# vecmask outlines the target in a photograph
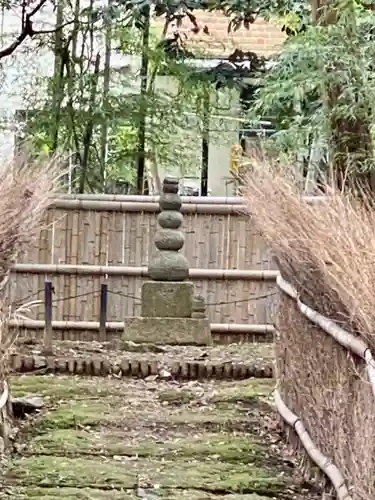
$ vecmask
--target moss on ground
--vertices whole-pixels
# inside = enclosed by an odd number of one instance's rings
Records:
[[[123,402],[115,401],[113,399],[109,402],[103,401],[81,401],[64,404],[54,411],[50,411],[39,421],[38,426],[41,430],[56,429],[65,429],[85,427],[97,427],[101,426],[114,427],[124,426],[131,427],[142,425],[148,427],[158,425],[169,425],[174,426],[178,425],[203,426],[226,426],[239,420],[236,409],[229,406],[218,408],[206,407],[201,412],[179,407],[173,412],[168,408],[154,408],[152,412],[148,411],[147,407],[143,406],[136,408],[122,406]]]
[[[179,405],[188,403],[194,400],[195,396],[193,392],[187,390],[183,390],[177,391],[179,390],[169,389],[171,390],[166,390],[159,392],[158,396],[159,402],[175,405]]]
[[[37,394],[55,402],[66,400],[85,398],[86,399],[114,396],[122,396],[131,395],[136,385],[136,381],[132,380],[100,379],[99,384],[91,378],[74,376],[70,377],[64,376],[43,376],[23,375],[12,377],[12,392],[14,396],[24,396],[30,394]],[[244,398],[268,396],[271,392],[274,384],[271,379],[250,379],[245,381],[231,382],[212,382],[206,384],[212,394],[207,398],[211,401],[221,401],[242,402]],[[183,387],[183,391],[172,388],[166,384],[160,384],[160,389],[157,394],[163,401],[163,392],[166,399],[171,398],[183,392],[183,397],[190,401],[196,397],[193,391]],[[138,385],[138,391],[147,392],[148,384]]]
[[[274,382],[269,379],[252,379],[250,380],[230,382],[216,388],[214,393],[211,397],[211,402],[230,402],[235,403],[244,402],[248,402],[252,400],[262,400],[270,396],[274,386]]]
[[[8,500],[12,497],[12,500],[58,500],[62,499],[67,500],[135,500],[139,498],[136,494],[134,490],[100,490],[92,488],[46,488],[35,487],[31,488],[12,488],[7,491],[0,493],[0,499]],[[158,489],[156,492],[159,497],[171,500],[218,500],[217,495],[209,492],[205,492],[189,489],[184,490],[162,489]],[[220,495],[219,500],[269,500],[269,497],[260,496],[256,494],[230,494],[228,495]]]
[[[14,396],[24,396],[28,394],[37,394],[46,398],[50,398],[55,401],[64,400],[69,400],[73,395],[75,398],[82,397],[88,398],[95,397],[106,396],[111,393],[108,381],[104,379],[103,383],[93,384],[91,379],[75,376],[70,377],[64,376],[44,376],[23,375],[13,377],[11,381],[11,388]],[[115,395],[117,392],[115,387],[112,388]]]
[[[82,400],[63,404],[54,411],[48,411],[38,423],[38,427],[42,430],[47,429],[69,429],[79,427],[92,427],[102,425],[116,424],[120,417],[117,412],[111,412],[113,408],[108,401],[89,401]]]
[[[167,440],[150,439],[144,440],[141,435],[139,441],[131,443],[120,433],[105,431],[74,429],[56,429],[34,437],[30,442],[28,449],[30,453],[73,456],[81,454],[89,454],[105,456],[129,456],[171,458],[176,457],[199,457],[206,458],[213,457],[223,461],[249,463],[261,463],[269,460],[267,447],[251,438],[246,434],[234,435],[230,433],[205,433],[201,435]]]
[[[22,486],[37,485],[86,488],[91,487],[101,489],[134,489],[138,475],[151,484],[160,484],[165,488],[201,489],[213,492],[275,494],[281,493],[285,490],[286,480],[273,475],[265,470],[254,466],[250,467],[246,464],[235,464],[213,460],[194,460],[174,459],[173,461],[161,460],[117,460],[101,458],[97,460],[90,458],[74,458],[43,456],[20,457],[12,462],[4,477],[10,484]]]
[[[37,394],[45,398],[47,408],[32,424],[24,436],[28,441],[19,448],[21,454],[11,459],[4,476],[5,487],[0,494],[0,498],[26,500],[78,499],[105,500],[132,500],[136,498],[134,488],[138,478],[142,485],[160,485],[156,495],[169,500],[226,500],[264,500],[268,498],[292,498],[294,481],[285,469],[281,457],[277,458],[274,451],[270,454],[258,431],[262,426],[261,419],[269,408],[264,402],[272,390],[272,381],[247,380],[238,383],[213,381],[180,384],[158,381],[77,378],[79,377],[23,376],[12,378],[12,388],[15,395]],[[242,429],[252,429],[246,433]]]
[[[9,500],[10,498],[13,500],[58,500],[62,499],[67,500],[134,500],[137,498],[134,492],[130,492],[118,490],[100,490],[92,488],[62,488],[26,487],[14,487],[0,493],[0,499]]]
[[[273,381],[268,379],[252,379],[250,380],[231,382],[227,382],[221,386],[217,385],[206,400],[211,403],[245,403],[253,401],[257,401],[265,399],[270,396],[274,386]],[[172,405],[185,404],[195,400],[197,395],[187,389],[180,390],[176,389],[170,389],[159,392],[158,396],[160,401]]]

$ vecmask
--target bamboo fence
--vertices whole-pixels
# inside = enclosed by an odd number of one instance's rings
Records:
[[[153,237],[156,230],[156,214],[158,210],[158,204],[155,197],[120,197],[100,195],[87,197],[83,196],[74,198],[68,197],[56,200],[48,212],[45,228],[41,231],[39,239],[24,258],[23,263],[90,265],[109,266],[113,265],[132,266],[147,266],[153,248]],[[182,211],[185,215],[182,229],[185,234],[184,252],[189,261],[191,268],[218,269],[235,269],[260,270],[272,268],[270,255],[259,234],[249,222],[249,216],[243,213],[243,206],[241,198],[205,198],[183,197]]]
[[[11,303],[20,303],[26,296],[42,300],[44,280],[51,280],[54,287],[53,319],[59,321],[97,321],[99,316],[99,290],[102,283],[107,283],[109,291],[108,321],[121,322],[127,316],[137,316],[140,312],[141,285],[147,278],[147,265],[153,249],[153,237],[156,230],[156,215],[158,211],[158,198],[150,196],[81,195],[75,196],[65,195],[55,201],[48,212],[46,222],[37,242],[13,269],[9,294]],[[258,233],[249,221],[249,216],[243,212],[242,198],[182,197],[182,211],[185,215],[183,229],[186,239],[184,250],[191,267],[190,275],[195,284],[197,292],[206,298],[209,321],[215,324],[272,324],[273,318],[276,273],[270,255]],[[32,309],[30,319],[43,320],[43,305]]]
[[[328,477],[339,500],[351,500],[355,498],[370,498],[374,491],[375,460],[373,459],[375,448],[374,432],[375,428],[374,414],[375,404],[375,361],[369,348],[364,341],[345,330],[327,318],[300,301],[298,292],[278,274],[277,284],[282,293],[275,335],[276,345],[276,372],[277,388],[275,392],[275,403],[281,417],[295,432],[289,435],[290,442],[297,450],[300,444],[313,463]],[[305,463],[307,473],[311,473],[309,464]]]

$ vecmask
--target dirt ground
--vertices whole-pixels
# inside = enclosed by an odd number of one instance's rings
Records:
[[[38,500],[106,500],[129,500],[139,498],[150,500],[165,498],[172,500],[271,500],[311,500],[318,498],[300,478],[296,467],[283,446],[271,406],[272,380],[255,379],[237,382],[214,381],[181,383],[172,381],[129,379],[25,375],[12,377],[12,393],[19,396],[38,395],[42,397],[46,406],[39,415],[22,424],[17,438],[16,451],[2,466],[0,485],[0,499]]]

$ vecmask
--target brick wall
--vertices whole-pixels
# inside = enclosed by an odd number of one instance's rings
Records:
[[[242,27],[236,32],[228,34],[227,30],[229,18],[219,13],[210,13],[202,11],[196,14],[200,26],[208,25],[209,35],[204,34],[203,31],[196,35],[191,32],[191,25],[187,21],[182,28],[187,34],[190,41],[194,49],[204,53],[216,55],[226,55],[231,53],[237,48],[244,50],[250,50],[263,55],[269,55],[277,51],[285,39],[284,35],[281,31],[281,27],[276,24],[259,19],[247,30]],[[174,30],[172,25],[171,30]]]

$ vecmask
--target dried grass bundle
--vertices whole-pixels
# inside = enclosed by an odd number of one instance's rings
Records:
[[[280,165],[257,156],[251,159],[251,168],[247,174],[244,194],[249,211],[275,256],[283,275],[300,293],[303,301],[321,313],[329,316],[364,337],[371,347],[375,348],[375,309],[372,304],[375,293],[375,212],[370,205],[371,195],[362,194],[361,203],[350,193],[335,192],[330,186],[324,186],[329,195],[306,201],[301,191],[302,179],[299,173],[288,166]]]
[[[46,211],[51,202],[56,196],[59,180],[62,174],[60,161],[58,157],[30,161],[27,155],[20,154],[0,165],[0,346],[3,356],[13,340],[7,337],[6,323],[10,316],[10,313],[5,306],[6,292],[6,287],[9,277],[11,268],[21,253],[23,253],[38,234]],[[26,307],[22,303],[21,308]]]
[[[308,201],[302,194],[303,178],[289,166],[280,165],[261,157],[250,159],[244,194],[249,212],[275,256],[283,276],[301,293],[301,300],[324,315],[342,323],[345,328],[364,339],[375,353],[375,339],[373,329],[375,314],[373,303],[375,288],[375,212],[371,206],[372,196],[361,193],[360,201],[350,193],[337,192],[330,186],[324,186],[328,195]],[[323,453],[331,458],[348,480],[352,497],[356,500],[369,500],[375,498],[375,485],[373,479],[375,475],[375,405],[364,364],[303,316],[292,299],[282,296],[276,325],[278,333],[276,343],[278,381],[285,403],[302,418],[314,442]]]
[[[336,465],[346,480],[351,496],[354,500],[373,500],[375,496],[375,409],[375,404],[371,388],[368,382],[364,363],[354,358],[332,338],[323,332],[300,313],[294,300],[282,295],[276,327],[278,332],[275,348],[279,387],[284,401],[303,421],[315,445],[326,456]],[[288,438],[293,450],[302,452],[303,468],[308,478],[314,473],[313,463],[308,461],[293,430],[288,430]],[[320,483],[322,475],[315,476]]]

